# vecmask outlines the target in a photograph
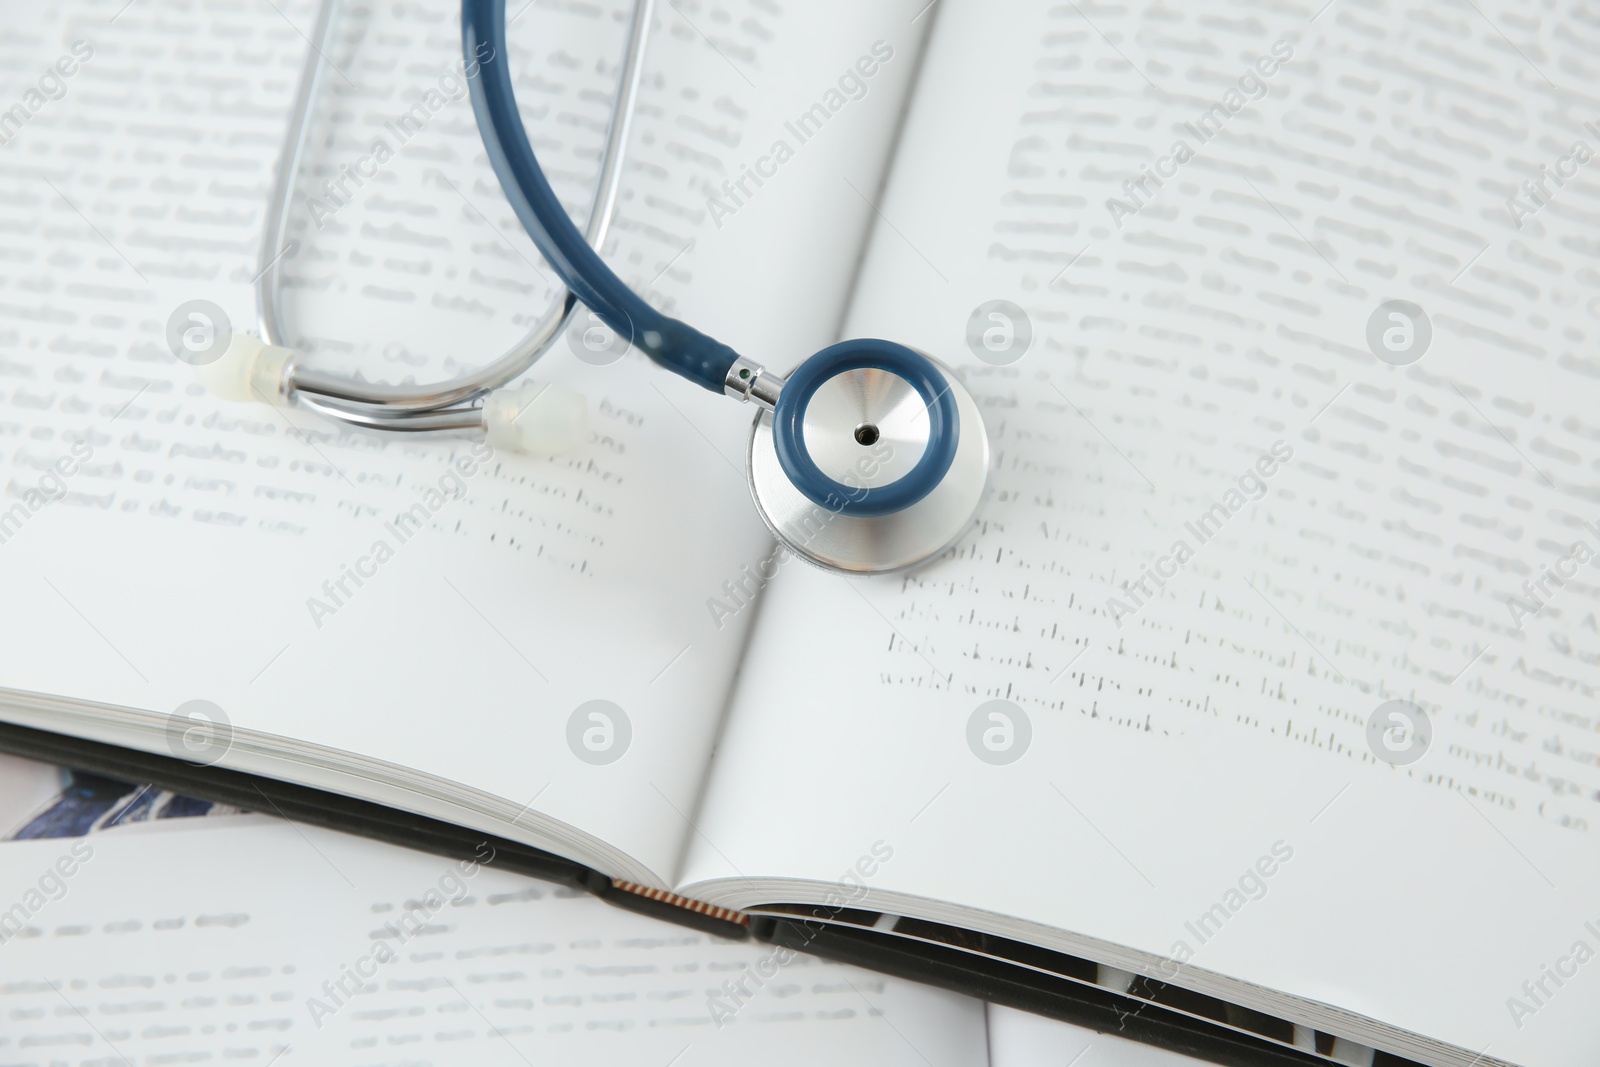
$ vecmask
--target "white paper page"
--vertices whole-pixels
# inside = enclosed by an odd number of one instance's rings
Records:
[[[989,1003],[986,1013],[990,1067],[1189,1067],[1202,1062],[1182,1055],[1083,1027]]]
[[[7,755],[0,755],[0,839],[13,832],[44,804],[60,793],[62,785],[62,773],[59,768]]]
[[[847,332],[896,337],[963,365],[996,445],[992,496],[951,558],[910,576],[855,583],[789,567],[769,591],[684,883],[724,901],[753,900],[764,878],[836,880],[864,839],[893,844],[864,905],[929,913],[929,897],[986,910],[971,923],[1048,940],[1060,929],[1098,960],[1215,992],[1218,973],[1258,983],[1236,996],[1261,1007],[1277,989],[1458,1046],[1437,1062],[1594,1063],[1600,976],[1544,977],[1599,948],[1593,696],[1599,687],[1593,569],[1586,563],[1530,617],[1514,618],[1507,599],[1595,535],[1594,341],[1600,317],[1593,176],[1569,181],[1518,230],[1506,203],[1524,179],[1597,139],[1591,26],[1574,8],[1523,17],[1498,4],[1444,9],[1305,5],[1231,19],[1192,9],[1070,5],[996,20],[983,4],[944,3]],[[995,298],[1025,306],[1034,337],[1021,361],[993,367],[967,349],[968,316]],[[1431,348],[1409,367],[1378,359],[1367,343],[1367,321],[1390,298],[1422,304],[1432,321]],[[1367,721],[1393,698],[1415,701],[1432,721],[1421,760],[1401,766],[1368,745]],[[1197,150],[1133,215],[1114,218],[1106,202],[1186,138]],[[806,777],[772,785],[800,724],[811,738]],[[1227,121],[1204,145],[1186,128],[1217,103]],[[990,699],[1013,702],[1007,725],[979,710]],[[1188,528],[1216,505],[1225,509],[1201,538]],[[1281,440],[1293,458],[1254,467]],[[1126,588],[1157,567],[1142,598]],[[1321,1028],[1351,1035],[1349,1014]]]
[[[29,912],[23,931],[0,944],[1,1057],[7,1062],[59,1061],[176,1062],[202,1056],[313,1064],[574,1062],[711,1064],[848,1062],[973,1067],[985,1063],[984,1005],[967,998],[804,956],[772,967],[772,946],[725,941],[626,912],[581,894],[464,861],[451,861],[284,822],[233,820],[228,829],[155,829],[5,845],[1,901]],[[742,982],[751,992],[736,1003],[722,986]]]
[[[118,742],[168,750],[167,716],[192,699],[215,703],[237,731],[224,764],[261,769],[251,730],[369,756],[350,790],[416,805],[382,784],[395,764],[428,773],[457,806],[433,813],[501,828],[530,805],[602,842],[566,841],[615,873],[653,882],[674,863],[748,619],[715,620],[703,600],[768,549],[738,468],[750,411],[659,372],[636,354],[593,367],[560,341],[536,372],[588,396],[590,438],[557,460],[480,459],[463,443],[398,442],[342,432],[303,414],[211,400],[165,343],[166,320],[185,300],[211,299],[240,327],[249,323],[258,234],[312,5],[215,7],[179,17],[154,4],[38,7],[6,40],[8,70],[35,80],[79,39],[91,54],[0,150],[0,412],[7,524],[0,556],[0,686],[149,709],[145,735],[111,734]],[[831,342],[870,208],[849,186],[875,189],[921,34],[896,8],[838,2],[778,11],[760,3],[660,8],[609,259],[642,293],[731,344],[779,367]],[[326,94],[293,213],[301,245],[283,258],[290,332],[316,341],[316,361],[377,377],[430,379],[487,361],[512,344],[552,299],[551,279],[494,183],[461,82],[457,5],[440,2],[347,15],[327,53]],[[523,7],[511,26],[518,98],[545,166],[576,213],[586,212],[622,46],[626,4]],[[630,720],[631,746],[611,765],[591,766],[569,749],[569,720],[590,700],[610,701]],[[745,180],[797,116],[833,93],[841,103],[763,186]],[[854,63],[890,37],[897,56],[861,79]],[[730,213],[709,206],[725,177],[745,184]],[[68,730],[70,708],[28,716],[7,717]],[[426,529],[395,521],[420,506]]]

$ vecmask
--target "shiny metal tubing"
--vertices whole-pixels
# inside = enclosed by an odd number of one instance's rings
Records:
[[[637,110],[638,93],[646,58],[646,48],[656,0],[636,0],[630,25],[621,79],[612,107],[601,168],[601,177],[585,232],[587,242],[599,252],[603,244],[613,218],[620,190],[620,179],[633,118]]]
[[[310,109],[322,77],[322,55],[330,40],[336,0],[322,0],[309,42],[310,46],[291,107],[290,118],[274,177],[258,255],[258,271],[255,281],[258,323],[262,339],[271,345],[286,347],[281,326],[279,265],[287,250],[285,245],[294,180],[299,170],[309,130]]]
[[[473,401],[524,373],[550,346],[564,329],[576,304],[576,298],[563,289],[563,296],[551,306],[523,339],[496,360],[464,375],[436,384],[393,384],[364,381],[295,363],[289,370],[288,385],[296,397],[310,396],[351,404],[362,404],[396,413],[409,412],[425,413]]]
[[[520,341],[499,358],[471,372],[439,383],[398,385],[362,381],[308,367],[292,365],[287,378],[291,396],[335,419],[375,428],[403,430],[405,420],[472,401],[524,373],[564,330],[576,304],[575,297],[567,290]],[[291,111],[291,122],[275,177],[259,262],[261,269],[256,285],[259,324],[264,340],[282,346],[279,267],[287,231],[289,206],[306,140],[311,103],[321,79],[321,53],[330,42],[334,0],[323,0],[312,36],[312,44]],[[598,250],[608,233],[620,192],[620,179],[643,71],[654,0],[637,0],[631,22],[622,74],[610,116],[595,198],[584,234],[589,243]],[[375,409],[357,418],[363,405]]]
[[[447,433],[480,432],[485,428],[481,406],[458,407],[434,411],[392,411],[386,414],[384,409],[367,405],[348,407],[338,402],[301,393],[297,398],[300,406],[328,419],[360,428],[405,433]]]

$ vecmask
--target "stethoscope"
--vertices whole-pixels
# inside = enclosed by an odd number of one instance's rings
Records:
[[[758,406],[747,455],[747,477],[757,511],[785,549],[821,567],[858,575],[915,567],[948,549],[971,522],[986,487],[990,448],[974,398],[946,367],[909,347],[877,339],[847,340],[822,349],[784,378],[645,302],[598,255],[615,209],[623,157],[640,80],[654,0],[638,0],[631,20],[623,72],[611,114],[594,208],[584,235],[574,226],[536,160],[515,104],[506,48],[504,0],[463,0],[462,27],[471,102],[489,159],[512,208],[568,291],[520,342],[492,363],[448,381],[415,386],[373,383],[309,368],[282,341],[279,267],[288,231],[290,202],[330,32],[333,0],[323,0],[294,102],[267,214],[256,286],[260,338],[234,333],[221,357],[199,369],[204,383],[223,398],[299,406],[363,429],[418,433],[483,433],[493,448],[552,456],[583,435],[583,399],[567,391],[514,381],[562,334],[577,302],[658,364],[708,389]]]

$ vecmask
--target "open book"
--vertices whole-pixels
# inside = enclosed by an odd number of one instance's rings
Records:
[[[0,844],[0,896],[9,901],[42,894],[44,901],[25,927],[0,933],[6,980],[0,985],[7,1021],[0,1042],[9,1062],[42,1053],[137,1064],[216,1060],[315,1064],[596,1062],[728,1067],[755,1062],[802,1065],[857,1056],[904,1067],[988,1067],[984,1004],[969,998],[795,953],[732,1018],[713,1022],[704,1005],[759,974],[771,947],[680,929],[604,905],[576,888],[544,885],[494,867],[491,845],[464,859],[446,859],[255,815],[124,823],[73,837],[46,834]],[[162,879],[162,870],[183,870],[183,879]],[[1095,1036],[1067,1033],[1081,1046]],[[133,807],[156,791],[134,793]]]
[[[1087,1067],[1181,1067],[1194,1061],[1168,1052],[907,981],[794,953],[772,974],[771,946],[678,929],[604,905],[576,888],[542,886],[495,867],[490,847],[464,860],[449,860],[253,814],[220,811],[163,791],[75,773],[63,794],[58,769],[0,754],[0,768],[14,779],[51,782],[57,789],[38,804],[0,795],[0,899],[43,898],[36,915],[13,933],[0,917],[6,1023],[0,1049],[107,1055],[127,1063],[214,1059],[327,1063],[671,1063],[685,1067],[856,1062],[914,1067],[1041,1067],[1071,1055]],[[725,999],[727,988],[761,985],[732,1018],[712,1019],[704,1006]],[[160,878],[162,870],[184,870],[180,880]]]
[[[630,353],[608,363],[574,340],[532,372],[588,396],[590,440],[569,455],[537,463],[467,442],[374,440],[290,411],[215,403],[169,351],[167,321],[186,300],[211,299],[244,327],[263,204],[312,13],[308,4],[203,10],[189,22],[115,3],[38,10],[0,49],[34,84],[0,154],[0,424],[6,466],[0,525],[0,742],[12,750],[461,855],[490,834],[509,862],[733,936],[753,934],[1236,1063],[1588,1064],[1600,1057],[1596,711],[1600,284],[1592,158],[1600,145],[1593,17],[1468,4],[1385,12],[1341,1],[1264,9],[1072,3],[1000,15],[978,0],[777,6],[753,0],[662,8],[609,261],[652,300],[779,371],[841,336],[889,336],[952,363],[980,400],[994,452],[993,488],[969,534],[932,566],[904,576],[846,581],[777,554],[746,497],[743,417]],[[341,22],[294,237],[284,255],[293,341],[326,363],[393,379],[433,377],[498,355],[545,309],[554,285],[498,193],[459,81],[454,6],[432,2]],[[610,5],[527,7],[511,25],[519,100],[545,167],[581,218],[599,152],[625,12]]]

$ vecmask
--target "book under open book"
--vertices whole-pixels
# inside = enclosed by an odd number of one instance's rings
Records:
[[[1600,1056],[1596,849],[1600,419],[1600,232],[1592,178],[1599,25],[1580,9],[1112,4],[727,2],[662,9],[608,260],[653,301],[778,371],[843,336],[889,336],[952,364],[981,404],[993,450],[992,488],[967,536],[926,569],[849,581],[779,553],[747,500],[744,417],[577,327],[532,372],[588,397],[589,439],[569,454],[536,462],[463,440],[386,440],[333,429],[304,412],[215,402],[167,345],[173,311],[200,298],[249,323],[257,237],[312,7],[205,8],[179,24],[155,8],[48,7],[0,44],[8,70],[61,70],[0,147],[0,604],[0,748],[458,856],[489,838],[503,863],[736,938],[754,935],[1233,1063],[1591,1064]],[[515,342],[556,293],[483,158],[461,78],[455,8],[433,3],[342,14],[284,266],[292,341],[328,366],[418,381],[482,363]],[[610,4],[529,6],[510,27],[519,102],[545,168],[581,218],[597,162],[626,12]]]

